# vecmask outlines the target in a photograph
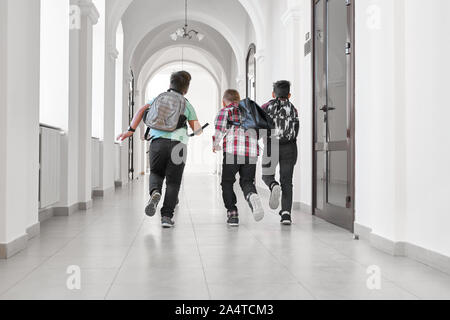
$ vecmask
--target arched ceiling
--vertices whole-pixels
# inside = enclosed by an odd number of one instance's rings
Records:
[[[152,58],[157,52],[164,53],[165,49],[176,49],[171,54],[171,59],[176,59],[181,60],[182,56],[182,47],[190,50],[184,50],[185,54],[184,59],[197,60],[195,55],[205,56],[214,66],[214,73],[219,74],[223,73],[223,76],[229,81],[231,81],[231,73],[224,70],[230,70],[232,61],[236,59],[234,52],[222,35],[207,25],[197,22],[192,22],[192,27],[200,31],[206,35],[205,39],[199,43],[197,40],[179,40],[175,42],[167,36],[178,27],[178,22],[170,22],[155,29],[144,37],[136,49],[132,59],[132,65],[137,75],[140,74],[144,67],[150,62],[155,62]],[[199,50],[191,50],[197,48]]]
[[[145,89],[150,78],[168,64],[180,64],[179,56],[181,52],[178,46],[171,47],[162,49],[156,53],[149,59],[143,67],[138,77],[138,88]],[[220,86],[221,80],[225,78],[225,73],[220,63],[205,51],[201,49],[193,47],[186,47],[184,50],[186,65],[193,64],[200,66],[210,74],[216,83],[219,88]],[[228,85],[225,80],[224,86]]]
[[[163,63],[163,64],[156,66],[146,79],[147,80],[143,83],[142,90],[146,90],[148,86],[156,75],[162,72],[168,72],[168,70],[173,71],[172,68],[177,68],[181,65],[179,61],[173,61],[171,62]],[[212,74],[209,68],[203,64],[195,61],[185,61],[185,70],[191,72],[200,70],[207,73],[216,86],[218,90],[221,88],[214,74]]]
[[[189,0],[188,18],[190,26],[197,28],[207,35],[203,43],[195,44],[215,55],[230,75],[232,65],[236,73],[242,76],[245,72],[244,61],[249,42],[255,42],[255,24],[261,25],[258,13],[261,8],[253,6],[253,0]],[[141,66],[146,62],[141,59],[144,55],[148,60],[149,56],[144,51],[151,52],[152,48],[159,49],[165,45],[171,45],[169,35],[184,24],[184,0],[173,0],[169,1],[159,0],[108,0],[108,26],[114,28],[121,18],[125,35],[125,50],[124,54],[125,64]],[[231,75],[226,76],[231,80]]]
[[[231,19],[224,21],[226,25],[232,23],[239,23],[237,15],[235,15],[238,11],[243,12],[247,15],[255,32],[257,45],[262,48],[266,47],[263,41],[266,32],[262,9],[257,0],[229,0],[225,1],[221,0],[189,0],[189,12],[204,11],[203,9],[207,7],[213,11],[209,10],[211,17],[216,18],[227,17]],[[122,19],[126,11],[133,5],[137,7],[141,7],[141,11],[147,15],[143,18],[147,20],[154,19],[159,15],[168,16],[175,12],[182,13],[182,18],[184,18],[183,10],[184,8],[184,0],[161,1],[151,0],[107,0],[107,7],[108,19],[107,24],[110,36],[109,43],[114,43],[114,35],[120,20]],[[154,5],[151,11],[144,11],[145,5]],[[242,29],[239,31],[242,33]]]

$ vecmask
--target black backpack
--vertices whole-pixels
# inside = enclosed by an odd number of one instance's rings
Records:
[[[238,107],[242,115],[241,121],[238,123],[234,122],[230,122],[229,125],[240,127],[244,129],[245,131],[250,130],[255,130],[259,135],[259,130],[270,130],[275,128],[275,124],[272,120],[262,108],[255,102],[248,98],[241,101]]]
[[[298,114],[293,104],[289,100],[285,100],[275,99],[270,102],[266,110],[267,113],[272,120],[275,127],[273,131],[273,136],[280,140],[281,143],[295,142],[298,136],[300,127],[299,121]]]

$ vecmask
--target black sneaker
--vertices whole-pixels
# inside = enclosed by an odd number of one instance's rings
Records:
[[[292,225],[292,221],[291,214],[287,212],[283,212],[281,215],[281,224],[286,225]]]
[[[228,219],[227,224],[232,227],[236,227],[239,226],[239,217],[237,211],[231,211],[233,212],[228,212]]]
[[[147,216],[152,217],[155,215],[158,205],[161,199],[161,195],[158,191],[154,191],[156,192],[153,192],[149,201],[145,209],[145,212]]]
[[[255,221],[259,222],[259,221],[263,220],[263,219],[265,215],[264,208],[263,208],[261,200],[258,194],[254,193],[253,193],[249,195],[247,200],[252,211]]]
[[[165,228],[173,228],[175,225],[175,223],[172,218],[168,217],[162,217],[161,224],[162,222],[162,227]]]

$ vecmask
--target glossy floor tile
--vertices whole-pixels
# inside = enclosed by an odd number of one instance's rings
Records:
[[[291,227],[281,226],[276,212],[268,210],[264,221],[256,223],[238,188],[241,225],[237,228],[229,228],[225,223],[226,217],[221,198],[220,186],[215,176],[187,175],[184,181],[175,218],[177,224],[174,230],[162,230],[158,217],[147,218],[142,211],[147,200],[147,179],[139,180],[104,199],[95,199],[93,208],[86,212],[80,212],[68,217],[55,217],[42,223],[40,236],[30,241],[27,249],[8,260],[0,261],[0,299],[187,299],[192,300],[215,299],[236,300],[259,299],[266,300],[295,299],[450,299],[450,276],[425,265],[406,258],[393,257],[377,250],[364,241],[355,241],[350,233],[313,216],[298,212],[294,213],[294,223]],[[378,266],[381,273],[374,283],[368,271],[369,266]]]

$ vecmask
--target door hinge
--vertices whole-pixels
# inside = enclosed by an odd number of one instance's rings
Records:
[[[346,0],[346,6],[350,6],[352,4],[351,0]]]
[[[352,198],[351,196],[347,196],[346,201],[346,208],[350,209],[352,204]]]
[[[351,44],[350,42],[346,42],[345,47],[345,51],[346,55],[350,55],[351,53]]]

